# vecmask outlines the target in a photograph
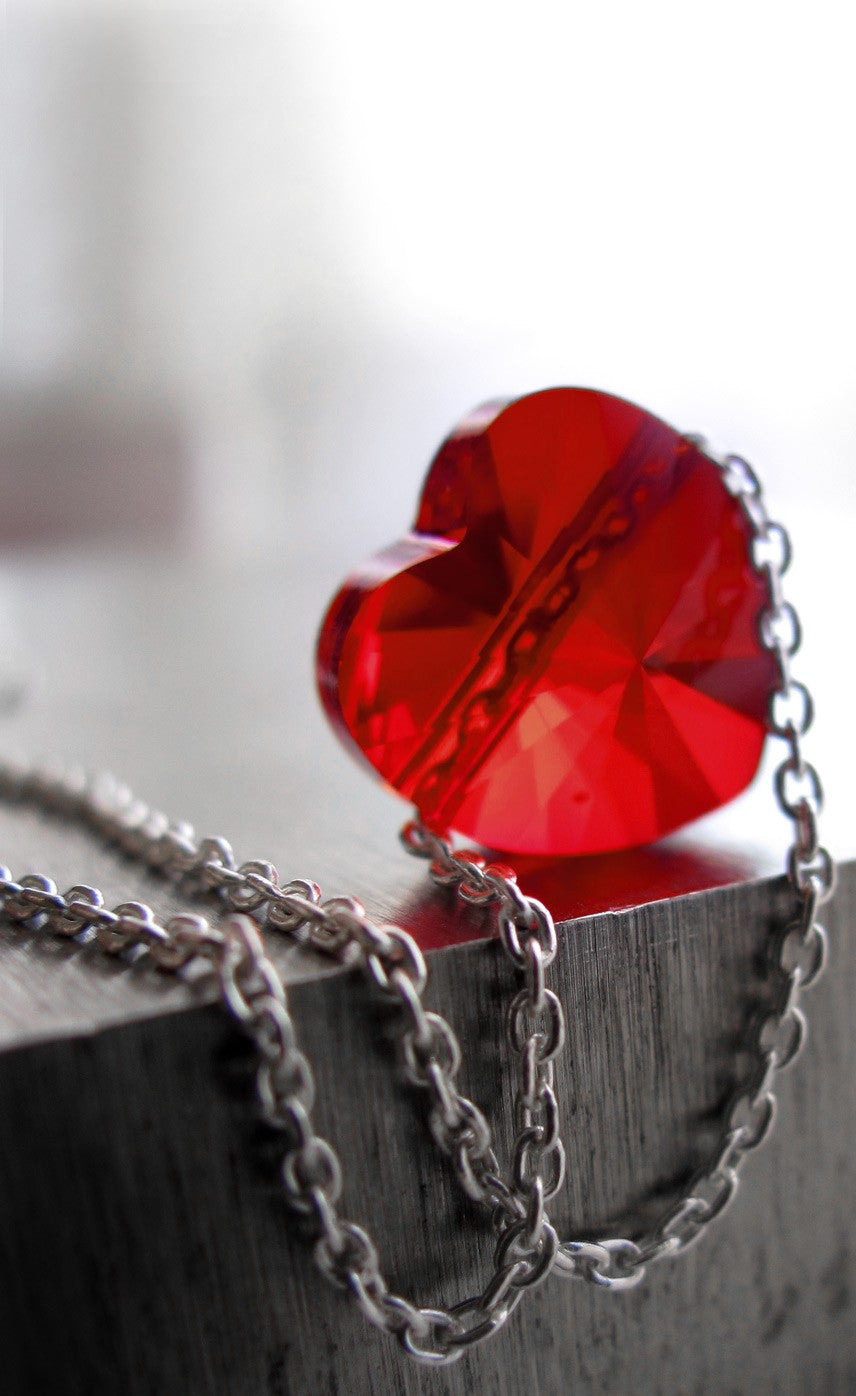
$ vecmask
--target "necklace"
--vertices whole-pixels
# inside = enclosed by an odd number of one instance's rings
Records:
[[[455,846],[433,819],[415,818],[402,831],[407,850],[429,861],[431,876],[494,916],[499,939],[522,985],[509,1008],[508,1035],[517,1064],[517,1132],[508,1169],[502,1170],[485,1115],[456,1086],[462,1047],[446,1020],[424,1008],[426,963],[415,941],[400,928],[376,926],[350,897],[323,901],[314,883],[281,883],[271,864],[250,861],[238,867],[224,839],[197,839],[183,826],[170,826],[113,781],[61,777],[4,766],[3,792],[76,817],[167,875],[194,880],[227,903],[233,914],[220,929],[201,916],[182,914],[162,924],[149,906],[127,902],[109,911],[96,889],[78,884],[62,895],[48,878],[35,874],[16,880],[3,868],[0,890],[10,920],[36,922],[69,939],[92,934],[109,955],[144,950],[159,968],[178,972],[201,963],[213,970],[225,1007],[251,1036],[259,1055],[257,1082],[262,1113],[284,1136],[283,1185],[290,1204],[314,1224],[316,1263],[327,1278],[350,1292],[371,1323],[396,1337],[410,1357],[442,1365],[500,1329],[526,1293],[555,1273],[619,1291],[639,1283],[648,1265],[690,1247],[733,1198],[744,1157],[764,1138],[774,1121],[774,1073],[795,1059],[806,1033],[798,996],[822,970],[826,940],[816,912],[832,891],[833,863],[818,841],[819,779],[802,754],[801,740],[813,716],[808,690],[790,675],[790,660],[799,643],[799,622],[781,592],[790,552],[785,530],[769,520],[757,480],[743,461],[730,456],[721,463],[721,481],[748,521],[755,570],[767,593],[761,620],[762,647],[775,666],[776,682],[770,701],[770,730],[788,744],[775,781],[777,799],[795,828],[787,865],[794,896],[794,916],[778,940],[783,989],[756,1038],[757,1076],[728,1114],[719,1146],[681,1204],[637,1239],[560,1240],[547,1211],[562,1183],[564,1162],[553,1066],[564,1042],[564,1008],[545,980],[558,946],[552,918],[543,904],[521,892],[510,869]],[[266,953],[260,928],[304,940],[327,955],[363,970],[379,994],[399,1006],[404,1019],[401,1048],[405,1074],[428,1097],[430,1132],[468,1197],[489,1210],[498,1231],[494,1268],[478,1296],[442,1310],[426,1309],[388,1291],[371,1238],[338,1210],[342,1170],[336,1151],[312,1128],[313,1074],[299,1049],[280,976]],[[601,555],[622,529],[594,519],[589,533]],[[565,572],[565,589],[582,570],[578,553],[573,576]],[[453,513],[444,521],[454,534]]]

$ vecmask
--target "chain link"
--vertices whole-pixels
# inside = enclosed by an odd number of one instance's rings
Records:
[[[494,1157],[488,1177],[479,1177],[479,1187],[467,1189],[473,1197],[494,1209],[501,1251],[525,1263],[529,1275],[545,1278],[556,1262],[559,1241],[544,1208],[562,1187],[565,1170],[565,1149],[559,1134],[559,1110],[555,1093],[554,1061],[563,1048],[565,1036],[564,1012],[558,996],[545,985],[545,972],[557,954],[557,938],[553,918],[543,903],[520,892],[514,873],[503,865],[491,863],[472,850],[453,851],[450,839],[432,832],[416,818],[403,827],[401,838],[407,851],[429,861],[429,875],[438,885],[454,888],[463,901],[483,907],[495,907],[497,933],[502,946],[522,980],[522,986],[509,1005],[506,1034],[517,1063],[517,1086],[514,1104],[515,1130],[509,1183],[500,1178]],[[517,1284],[533,1283],[528,1277]]]
[[[256,1090],[262,1116],[284,1139],[281,1177],[286,1200],[314,1224],[314,1262],[328,1281],[348,1292],[371,1324],[396,1338],[409,1358],[427,1365],[446,1365],[502,1328],[526,1291],[556,1273],[619,1291],[639,1284],[649,1263],[689,1249],[734,1200],[744,1159],[767,1138],[776,1117],[775,1077],[800,1055],[807,1033],[799,997],[824,971],[828,938],[816,915],[834,889],[835,866],[817,831],[824,796],[819,776],[803,755],[802,741],[813,720],[813,697],[790,670],[802,636],[799,618],[782,593],[792,548],[784,527],[769,518],[757,477],[744,459],[730,454],[717,463],[748,524],[754,566],[767,580],[768,602],[759,619],[759,635],[776,663],[777,685],[770,701],[769,728],[788,748],[774,776],[775,798],[794,829],[786,866],[795,899],[795,915],[773,943],[778,995],[756,1030],[754,1076],[731,1104],[716,1152],[684,1198],[643,1238],[559,1239],[545,1208],[563,1185],[565,1165],[554,1065],[565,1044],[563,1005],[545,979],[558,951],[555,922],[544,904],[522,893],[512,870],[431,831],[415,817],[401,832],[407,851],[429,861],[430,877],[469,904],[494,911],[497,936],[521,983],[508,1008],[507,1038],[517,1066],[512,1157],[507,1178],[501,1173],[488,1121],[477,1105],[458,1090],[461,1045],[446,1019],[423,1006],[428,971],[416,941],[399,927],[376,925],[353,897],[322,898],[316,883],[298,879],[281,886],[275,866],[255,859],[238,865],[228,842],[221,837],[197,839],[191,827],[150,809],[114,778],[0,762],[0,798],[27,801],[79,821],[153,869],[218,896],[232,912],[219,927],[200,915],[181,913],[161,922],[149,906],[131,900],[108,910],[99,889],[79,883],[62,894],[48,877],[33,873],[16,880],[0,866],[0,900],[5,918],[81,942],[93,938],[109,956],[146,953],[157,968],[174,974],[201,960],[216,976],[222,1004],[253,1041],[258,1055]],[[265,950],[262,925],[366,974],[378,994],[402,1012],[401,1055],[405,1077],[429,1097],[429,1130],[466,1194],[490,1211],[497,1235],[492,1275],[482,1292],[446,1309],[423,1308],[390,1291],[368,1232],[338,1211],[344,1176],[339,1156],[311,1124],[316,1082],[309,1061],[299,1048],[282,978]],[[615,529],[596,537],[600,549],[623,536]],[[566,585],[553,609],[559,614],[574,590]]]

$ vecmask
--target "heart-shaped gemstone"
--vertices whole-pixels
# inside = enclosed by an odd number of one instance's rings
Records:
[[[758,639],[758,618],[767,598],[766,580],[752,567],[750,527],[714,464],[696,444],[646,412],[610,395],[583,389],[554,389],[477,410],[443,444],[428,472],[413,530],[348,579],[329,609],[319,638],[318,679],[326,711],[339,735],[435,829],[453,829],[489,847],[511,852],[558,854],[598,852],[647,843],[724,803],[750,783],[760,759],[776,667]]]

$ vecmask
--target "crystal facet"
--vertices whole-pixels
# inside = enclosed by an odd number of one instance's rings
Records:
[[[448,437],[428,472],[413,530],[349,579],[330,606],[318,643],[319,686],[328,715],[349,749],[355,750],[435,828],[451,828],[494,849],[551,855],[599,852],[650,842],[731,799],[751,781],[760,759],[775,665],[758,638],[758,618],[766,596],[764,579],[751,566],[749,527],[714,463],[692,441],[635,406],[603,393],[579,389],[555,389],[478,410]]]

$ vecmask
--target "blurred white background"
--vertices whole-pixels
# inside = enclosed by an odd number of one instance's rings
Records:
[[[610,389],[756,460],[782,513],[812,489],[837,508],[853,503],[856,348],[853,8],[830,0],[808,5],[751,0],[509,4],[438,0],[431,6],[337,0],[9,0],[7,22],[7,283],[2,387],[4,504],[0,542],[54,543],[89,534],[171,541],[239,555],[334,548],[343,569],[408,523],[423,469],[445,431],[477,401],[561,382]]]

